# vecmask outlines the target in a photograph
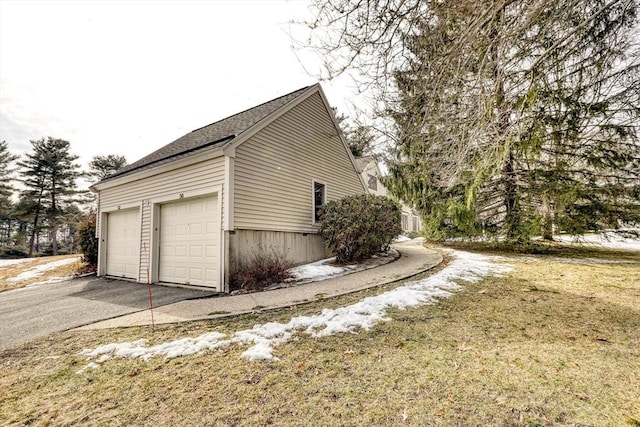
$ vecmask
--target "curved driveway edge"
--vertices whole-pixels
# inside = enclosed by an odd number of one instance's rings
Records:
[[[0,292],[0,351],[48,334],[74,328],[113,317],[148,309],[149,305],[147,285],[119,280],[105,278],[87,277],[46,284],[31,286]],[[159,306],[191,298],[201,298],[216,294],[197,290],[153,285],[153,295],[154,305]]]
[[[443,259],[439,253],[423,248],[421,239],[392,245],[401,254],[398,260],[378,267],[333,278],[292,287],[239,295],[217,297],[177,302],[153,309],[154,320],[156,324],[209,319],[252,312],[257,310],[274,309],[314,301],[323,298],[338,296],[406,279],[426,271],[440,264]],[[77,329],[84,330],[147,325],[151,325],[151,314],[149,310],[138,312],[84,326]]]

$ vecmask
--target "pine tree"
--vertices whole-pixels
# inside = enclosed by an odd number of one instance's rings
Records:
[[[335,117],[352,154],[356,158],[371,155],[374,150],[374,142],[375,137],[370,127],[360,124],[355,124],[345,115],[340,113],[334,108]]]
[[[17,160],[18,156],[11,153],[8,149],[8,144],[4,141],[0,141],[0,219],[2,226],[0,233],[0,243],[5,243],[10,240],[12,228],[13,219],[11,215],[12,207],[13,203],[11,199],[14,189],[11,185],[12,180],[11,176],[14,170],[11,166],[12,162]]]
[[[69,198],[75,191],[75,179],[80,175],[79,166],[73,162],[79,157],[70,153],[70,142],[63,140],[49,137],[31,142],[33,149],[33,154],[26,153],[26,160],[18,163],[22,168],[23,181],[27,189],[24,196],[30,197],[35,201],[33,215],[32,232],[29,244],[29,256],[33,256],[35,238],[39,230],[41,217],[44,212],[48,223],[53,255],[58,255],[58,231],[59,219]]]
[[[13,237],[15,244],[19,246],[27,246],[29,237],[31,236],[31,232],[30,228],[33,222],[33,215],[37,206],[37,201],[30,197],[27,192],[22,192],[17,202],[12,207],[11,216],[17,223],[17,230]]]
[[[109,154],[110,155],[102,156],[98,155],[93,157],[89,164],[90,171],[86,175],[97,180],[101,180],[106,178],[128,164],[125,157],[126,156]]]
[[[466,235],[492,231],[512,241],[524,241],[537,232],[550,238],[554,223],[566,231],[579,232],[640,220],[638,198],[640,175],[637,125],[640,114],[640,93],[637,0],[483,1],[390,1],[383,4],[317,0],[319,14],[314,28],[333,30],[324,45],[329,71],[354,64],[373,78],[386,108],[382,113],[394,120],[397,150],[388,185],[391,192],[420,208],[432,235]]]
[[[11,181],[11,175],[14,170],[11,166],[12,162],[18,159],[17,155],[11,153],[8,149],[8,145],[6,141],[0,141],[0,197],[10,197],[14,190],[10,183]]]

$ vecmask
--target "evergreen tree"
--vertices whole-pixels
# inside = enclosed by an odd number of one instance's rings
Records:
[[[582,0],[450,1],[392,0],[383,4],[347,0],[317,1],[319,14],[314,28],[334,30],[322,46],[328,57],[328,71],[341,71],[341,66],[356,65],[375,80],[385,107],[383,113],[394,120],[397,146],[396,161],[390,166],[391,177],[386,183],[391,192],[419,208],[432,235],[464,235],[493,232],[513,241],[524,241],[537,232],[551,238],[553,222],[566,231],[579,232],[640,220],[638,200],[640,173],[637,125],[640,114],[640,58],[638,49],[637,0]]]
[[[8,145],[6,141],[0,141],[0,197],[10,197],[14,190],[10,183],[11,181],[11,175],[14,170],[11,166],[12,162],[18,159],[17,155],[11,153],[8,149]]]
[[[64,208],[70,197],[75,191],[75,179],[80,175],[79,166],[73,162],[79,157],[70,153],[70,142],[63,140],[50,137],[31,142],[33,149],[33,153],[27,153],[25,160],[18,163],[22,168],[23,181],[27,189],[24,195],[35,200],[33,213],[32,232],[29,244],[29,256],[33,256],[35,238],[39,230],[41,215],[45,213],[49,228],[49,233],[53,255],[58,255],[58,235],[59,217],[64,212]]]
[[[98,155],[93,157],[89,164],[90,171],[86,174],[90,177],[99,181],[106,178],[128,164],[125,157],[121,155],[117,155],[109,154],[110,155],[102,156]]]
[[[353,124],[346,115],[340,113],[334,108],[335,117],[352,154],[356,158],[362,157],[372,154],[374,147],[375,137],[370,127],[360,124]]]
[[[32,235],[30,229],[33,219],[33,214],[36,209],[37,201],[29,196],[28,192],[22,192],[17,202],[12,206],[11,217],[17,222],[16,226],[17,230],[12,237],[16,245],[21,246],[27,246],[27,237]]]
[[[8,144],[4,141],[0,141],[0,221],[1,225],[0,234],[0,244],[4,244],[10,240],[12,230],[13,220],[11,213],[13,203],[11,199],[14,189],[11,185],[12,180],[11,175],[14,170],[11,166],[12,161],[17,160],[18,156],[11,153],[8,149]]]
[[[363,157],[372,154],[374,142],[374,136],[370,127],[362,125],[357,125],[347,136],[347,140],[350,149],[354,157]]]

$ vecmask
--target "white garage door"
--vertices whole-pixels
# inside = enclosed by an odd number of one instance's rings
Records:
[[[220,275],[219,258],[219,232],[220,224],[217,195],[165,204],[160,206],[160,241],[159,264],[159,280],[163,282],[203,286],[219,288]]]
[[[136,208],[108,213],[107,218],[107,242],[106,265],[106,275],[113,276],[137,279],[138,275],[138,266],[140,243],[139,234],[140,224],[139,209]]]

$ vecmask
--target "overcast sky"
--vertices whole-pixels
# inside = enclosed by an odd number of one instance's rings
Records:
[[[310,53],[304,54],[293,49],[290,33],[303,37],[302,29],[288,24],[292,20],[304,19],[308,14],[309,0],[202,0],[198,1],[120,0],[40,0],[0,0],[0,140],[6,140],[11,151],[19,154],[30,149],[30,140],[51,136],[68,140],[84,167],[93,155],[122,154],[130,163],[195,129],[318,81],[304,70],[317,68],[320,64]],[[345,76],[336,81],[321,83],[330,103],[346,114],[355,94],[351,79]]]

